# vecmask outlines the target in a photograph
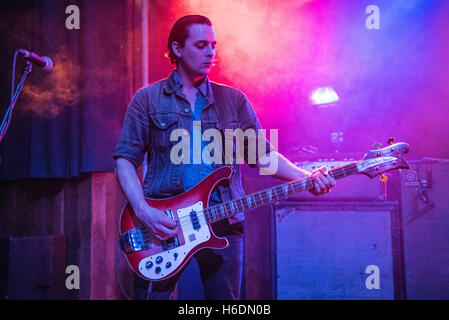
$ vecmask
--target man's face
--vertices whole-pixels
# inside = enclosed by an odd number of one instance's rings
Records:
[[[179,62],[185,70],[197,75],[206,75],[210,73],[215,56],[215,52],[216,40],[214,31],[212,27],[204,24],[195,24],[190,26],[189,33],[189,37],[187,38],[183,47],[179,49],[181,53],[181,58]]]

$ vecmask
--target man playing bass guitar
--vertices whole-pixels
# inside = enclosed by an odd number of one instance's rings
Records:
[[[167,216],[165,212],[149,206],[145,198],[162,199],[172,197],[187,191],[220,166],[225,165],[225,161],[207,161],[204,156],[205,142],[201,141],[201,148],[195,148],[191,142],[185,156],[192,159],[196,153],[202,155],[200,161],[183,161],[174,164],[172,151],[175,144],[172,134],[175,129],[183,129],[190,140],[208,129],[215,129],[223,134],[228,129],[255,130],[261,129],[256,115],[246,96],[239,90],[210,81],[208,77],[214,62],[217,42],[212,24],[207,17],[190,14],[179,19],[173,26],[168,39],[168,56],[175,68],[168,78],[152,84],[136,92],[128,107],[119,143],[114,154],[118,180],[126,197],[136,216],[143,222],[151,236],[159,240],[166,240],[176,236],[176,221]],[[211,228],[216,235],[226,237],[230,245],[224,249],[204,249],[195,253],[199,266],[206,299],[239,299],[242,268],[243,241],[242,214],[211,224]],[[248,154],[255,150],[254,144],[260,145],[260,141],[247,139],[244,148],[244,158],[251,166],[268,170],[266,164],[275,160],[278,166],[270,173],[275,177],[290,181],[312,176],[315,188],[309,191],[316,195],[326,194],[336,183],[325,167],[309,172],[296,166],[272,148],[271,144],[263,138],[264,152],[259,152],[255,163],[248,162]],[[180,273],[165,280],[149,282],[137,276],[134,285],[136,299],[170,299]],[[234,157],[232,165],[233,171],[228,183],[221,183],[209,197],[209,206],[244,196],[239,166]],[[136,170],[143,161],[147,153],[148,168],[141,186]],[[210,157],[216,160],[216,154]]]

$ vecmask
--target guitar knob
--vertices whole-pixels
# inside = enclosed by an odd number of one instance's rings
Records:
[[[166,264],[166,268],[170,268],[172,266],[171,262],[167,262]]]
[[[149,260],[146,264],[146,268],[149,269],[153,266],[153,263],[150,261]]]
[[[161,268],[160,267],[156,267],[155,272],[157,274],[161,272]]]
[[[159,255],[156,259],[156,263],[159,264],[163,262],[163,258],[160,256]]]
[[[176,260],[178,256],[178,253],[174,253],[174,259]]]
[[[388,145],[392,145],[394,143],[395,139],[394,137],[390,137],[387,141]]]

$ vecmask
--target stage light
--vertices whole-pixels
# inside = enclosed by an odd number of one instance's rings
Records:
[[[339,97],[333,88],[329,87],[319,87],[313,91],[310,97],[310,101],[312,105],[316,105],[320,107],[325,107],[338,101],[339,101]]]

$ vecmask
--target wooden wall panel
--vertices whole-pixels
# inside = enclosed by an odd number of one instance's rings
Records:
[[[115,269],[115,262],[117,250],[119,230],[119,219],[121,211],[126,202],[114,175],[109,173],[95,173],[92,178],[92,192],[95,196],[92,200],[92,213],[91,244],[90,252],[91,262],[91,299],[115,299],[122,297],[116,282]],[[119,263],[120,267],[119,271],[121,280],[128,294],[131,295],[131,272],[124,263]],[[123,262],[124,256],[120,255],[121,262]]]
[[[123,299],[117,285],[115,275],[115,259],[118,236],[118,219],[125,200],[113,173],[93,173],[70,179],[34,179],[15,181],[0,181],[0,237],[16,237],[61,235],[65,236],[67,245],[66,250],[66,265],[77,265],[80,270],[80,290],[66,290],[65,294],[61,299]],[[120,272],[126,288],[130,289],[130,276],[126,265],[121,260],[120,267]]]

